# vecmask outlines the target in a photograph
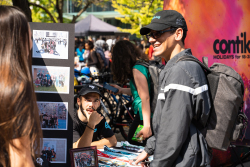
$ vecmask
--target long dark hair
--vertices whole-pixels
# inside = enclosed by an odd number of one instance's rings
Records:
[[[31,156],[35,159],[35,154],[40,153],[40,140],[42,136],[39,117],[39,114],[32,80],[31,65],[30,43],[29,26],[26,17],[19,8],[11,6],[0,6],[0,75],[2,79],[0,81],[0,132],[0,162],[4,162],[6,166],[10,166],[9,151],[9,147],[11,144],[14,148],[13,139],[29,135],[30,141]]]
[[[114,80],[122,84],[126,83],[129,78],[130,80],[133,76],[132,69],[135,64],[137,60],[141,60],[148,61],[148,57],[139,49],[133,44],[131,42],[124,40],[120,40],[122,41],[118,41],[113,48],[112,53],[112,71]]]

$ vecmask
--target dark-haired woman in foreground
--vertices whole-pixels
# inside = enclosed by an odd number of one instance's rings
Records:
[[[0,74],[1,78],[0,83],[1,88],[0,91],[0,166],[7,167],[30,167],[35,166],[33,162],[36,158],[35,153],[40,153],[40,145],[41,131],[37,105],[32,81],[31,64],[31,58],[30,51],[32,47],[31,34],[29,26],[25,15],[17,8],[10,6],[0,6]]]
[[[113,49],[112,56],[112,69],[114,80],[122,84],[126,83],[129,79],[130,88],[122,88],[116,85],[111,85],[119,89],[119,93],[131,95],[133,96],[134,100],[132,105],[136,116],[129,130],[128,139],[129,143],[139,145],[145,145],[146,143],[145,139],[146,139],[152,135],[150,120],[151,120],[150,101],[150,75],[147,67],[140,65],[136,64],[137,61],[144,61],[148,62],[148,57],[139,50],[135,45],[128,41],[123,40],[116,43]],[[144,141],[141,143],[131,140],[139,124],[144,126],[140,132],[143,136]]]

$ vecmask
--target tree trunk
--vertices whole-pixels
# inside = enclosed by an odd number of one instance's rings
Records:
[[[64,0],[56,0],[56,9],[58,13],[58,21],[59,23],[63,23],[63,12]]]
[[[73,14],[73,18],[71,22],[71,23],[75,23],[77,19],[83,12],[87,10],[87,8],[94,2],[87,1],[86,5],[83,7],[85,8],[83,8],[78,12],[76,16],[74,15]]]
[[[31,9],[30,11],[28,0],[12,0],[13,4],[13,6],[16,6],[20,8],[25,14],[29,22],[32,22],[31,13]]]

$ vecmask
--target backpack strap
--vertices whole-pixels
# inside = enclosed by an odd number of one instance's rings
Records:
[[[197,63],[205,70],[207,70],[205,71],[210,73],[213,72],[209,69],[208,64],[208,58],[207,57],[203,57],[203,63],[201,62],[196,58],[191,56],[185,55],[181,57],[176,61],[176,63],[180,61],[193,61]]]
[[[203,64],[205,64],[208,68],[208,57],[202,57]]]
[[[137,61],[136,61],[135,65],[142,65],[148,68],[149,67],[149,63],[144,61],[139,60]]]

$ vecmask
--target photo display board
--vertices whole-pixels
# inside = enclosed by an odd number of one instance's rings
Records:
[[[73,136],[73,123],[72,118],[74,110],[74,59],[74,24],[50,23],[35,23],[29,23],[31,31],[33,43],[32,54],[32,74],[34,87],[37,98],[39,113],[42,123],[41,127],[43,132],[41,155],[46,157],[51,162],[50,167],[66,167],[70,166],[70,155],[68,150],[72,148]]]

